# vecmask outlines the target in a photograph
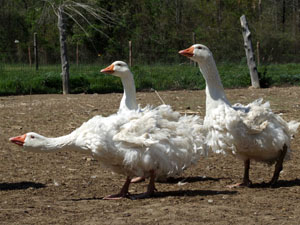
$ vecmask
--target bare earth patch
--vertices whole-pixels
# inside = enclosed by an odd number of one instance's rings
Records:
[[[251,163],[250,178],[255,183],[255,188],[244,188],[228,189],[226,185],[241,181],[243,170],[243,163],[233,157],[211,154],[206,158],[201,159],[197,165],[187,170],[180,178],[164,183],[157,183],[158,192],[154,198],[141,200],[132,200],[126,199],[118,201],[101,200],[104,196],[118,192],[124,181],[125,177],[110,172],[88,156],[75,152],[58,152],[50,154],[41,154],[27,153],[17,146],[8,142],[9,137],[19,135],[30,131],[34,131],[47,136],[60,136],[68,133],[95,115],[100,114],[106,116],[116,112],[121,98],[122,94],[88,95],[41,95],[0,97],[0,136],[1,140],[0,155],[0,218],[1,224],[300,224],[300,134],[296,135],[292,143],[293,153],[292,159],[284,163],[284,169],[280,176],[277,188],[263,188],[260,184],[271,179],[274,167],[256,163]],[[288,120],[300,120],[300,87],[285,88],[256,89],[241,89],[225,90],[228,97],[232,103],[238,102],[247,103],[261,97],[270,101],[273,111],[283,114],[284,118]],[[169,91],[159,93],[166,103],[172,105],[175,110],[182,111],[197,111],[203,117],[205,113],[205,91]],[[147,104],[157,105],[161,104],[155,93],[137,93],[138,100],[143,106]],[[130,192],[134,194],[145,191],[147,182],[130,185]]]

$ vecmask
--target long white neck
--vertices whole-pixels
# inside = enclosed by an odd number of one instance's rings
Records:
[[[82,146],[77,145],[76,141],[76,137],[78,136],[74,135],[74,133],[71,133],[69,134],[64,136],[53,138],[43,137],[42,145],[41,143],[39,146],[40,147],[33,147],[27,146],[25,145],[26,150],[39,153],[50,153],[63,150],[73,150],[86,152],[87,149],[81,147],[84,147]]]
[[[76,145],[75,146],[75,141],[71,134],[63,136],[54,138],[47,138],[47,146],[45,146],[49,151],[56,150],[67,150],[74,149]]]
[[[125,76],[122,76],[121,79],[123,85],[124,91],[124,93],[120,104],[119,111],[119,112],[123,110],[136,110],[138,107],[136,101],[136,89],[133,77],[134,76],[130,73]]]
[[[230,104],[227,98],[226,97],[222,83],[214,60],[212,56],[203,61],[199,62],[198,61],[199,68],[206,82],[206,114],[208,114],[211,110],[215,108],[220,104],[225,104],[230,106]]]

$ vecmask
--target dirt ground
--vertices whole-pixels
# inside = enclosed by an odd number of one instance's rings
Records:
[[[276,188],[265,188],[260,184],[271,179],[274,167],[258,163],[251,163],[250,177],[254,184],[254,188],[240,188],[230,189],[225,185],[240,182],[243,172],[243,163],[234,157],[211,154],[206,158],[202,158],[197,165],[185,171],[180,178],[156,184],[158,191],[154,198],[139,200],[101,200],[104,196],[118,192],[126,177],[117,174],[113,174],[88,156],[75,152],[59,152],[47,154],[37,154],[25,152],[19,147],[7,141],[10,137],[33,131],[46,136],[60,136],[68,133],[95,115],[100,114],[106,116],[116,112],[121,98],[122,94],[88,95],[81,94],[64,96],[60,95],[41,95],[0,97],[0,138],[1,142],[0,153],[0,224],[300,224],[300,134],[296,135],[292,143],[293,153],[292,159],[284,163],[284,169],[281,174],[279,182]],[[257,90],[251,89],[240,89],[226,90],[228,97],[232,103],[238,102],[247,103],[261,97],[270,101],[273,111],[283,114],[284,118],[288,120],[295,119],[300,121],[300,87],[284,87]],[[181,111],[190,110],[199,112],[202,117],[205,113],[205,91],[169,91],[159,93],[166,103],[172,105],[175,110]],[[161,104],[157,96],[153,93],[137,93],[138,101],[143,105],[150,104],[157,105]],[[146,188],[147,182],[131,184],[130,192],[134,194],[144,192]]]

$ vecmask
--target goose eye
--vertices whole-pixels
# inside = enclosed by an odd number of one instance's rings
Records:
[[[32,140],[33,139],[36,137],[32,135],[30,136]]]
[[[201,49],[203,48],[199,46],[198,48],[197,46],[197,49]]]

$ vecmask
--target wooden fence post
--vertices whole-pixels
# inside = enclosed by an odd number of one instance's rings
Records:
[[[133,42],[129,41],[129,66],[132,67],[132,43]]]
[[[256,88],[260,88],[257,69],[255,61],[254,54],[252,49],[251,34],[250,30],[249,30],[245,15],[242,15],[240,18],[244,40],[244,46],[246,54],[248,67],[249,67],[251,79],[252,87]]]
[[[34,36],[34,56],[36,69],[37,71],[39,66],[38,57],[38,43],[37,38],[37,34],[35,31]]]

